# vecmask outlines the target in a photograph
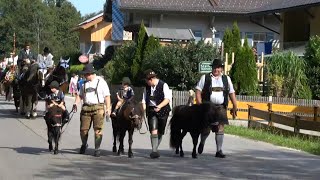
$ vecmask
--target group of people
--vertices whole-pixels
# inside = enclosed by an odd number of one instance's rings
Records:
[[[80,135],[82,142],[80,149],[80,154],[84,154],[88,146],[87,142],[89,130],[92,123],[95,136],[95,149],[94,156],[100,156],[100,147],[103,135],[104,118],[111,115],[116,117],[119,109],[124,102],[133,98],[134,94],[133,90],[130,86],[131,83],[128,77],[123,78],[121,91],[117,93],[118,102],[112,113],[111,106],[110,91],[107,82],[102,78],[96,75],[94,67],[90,64],[86,64],[82,73],[86,80],[79,88],[79,94],[77,92],[73,106],[73,110],[76,111],[81,99],[83,103],[80,115]],[[212,125],[212,131],[215,132],[215,138],[217,150],[216,157],[221,158],[225,158],[225,154],[221,151],[224,137],[224,125],[228,124],[227,113],[227,109],[229,97],[234,107],[230,112],[233,116],[237,116],[237,105],[235,93],[230,77],[222,74],[224,63],[219,59],[214,59],[212,63],[212,72],[202,76],[196,87],[196,103],[199,104],[206,102],[214,103],[219,110],[217,116],[217,123]],[[143,93],[142,102],[147,117],[150,134],[151,149],[150,158],[159,158],[160,154],[158,148],[164,135],[167,122],[171,108],[169,104],[172,97],[167,83],[157,77],[157,73],[150,69],[145,71],[145,79],[146,85]],[[210,132],[201,134],[201,141],[198,150],[199,153],[203,153],[204,143]]]
[[[50,51],[51,50],[47,47],[43,48],[43,53],[37,55],[31,49],[31,47],[29,43],[27,43],[29,42],[25,43],[25,47],[18,53],[17,60],[13,57],[14,53],[11,53],[12,59],[11,61],[3,59],[0,63],[0,72],[1,82],[0,87],[1,95],[5,95],[6,96],[6,100],[10,101],[12,97],[12,93],[13,93],[11,84],[12,82],[15,78],[19,79],[25,70],[23,67],[28,64],[37,63],[41,72],[44,75],[48,74],[48,71],[52,70],[54,67],[53,56]],[[2,92],[4,91],[5,93]]]

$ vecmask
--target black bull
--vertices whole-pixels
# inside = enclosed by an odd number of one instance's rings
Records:
[[[131,158],[133,157],[132,147],[134,130],[136,129],[140,130],[144,117],[143,107],[142,107],[141,103],[136,103],[138,102],[131,100],[133,101],[127,101],[121,108],[118,113],[117,117],[112,117],[112,124],[114,140],[113,147],[113,152],[117,152],[118,155],[123,154],[124,154],[124,147],[123,143],[125,135],[126,135],[126,131],[128,131],[129,139],[128,137],[129,148],[128,153],[128,157]],[[119,143],[120,143],[118,151],[116,146],[117,136],[119,139]]]
[[[183,157],[184,155],[182,147],[182,141],[185,135],[186,135],[188,131],[191,135],[193,142],[193,148],[192,157],[197,159],[197,154],[196,149],[198,142],[199,134],[207,132],[211,125],[216,123],[214,116],[216,115],[215,106],[210,103],[205,103],[198,105],[193,105],[191,106],[183,105],[175,107],[173,111],[173,115],[170,122],[171,126],[170,125],[171,130],[170,139],[170,147],[175,148],[178,155],[180,147],[180,156]]]

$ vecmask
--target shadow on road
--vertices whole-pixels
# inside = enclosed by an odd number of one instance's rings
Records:
[[[289,152],[277,153],[266,151],[242,152],[230,153],[226,159],[217,159],[211,154],[207,154],[199,155],[198,159],[191,159],[191,152],[186,151],[186,158],[177,157],[172,151],[166,150],[160,151],[161,155],[160,159],[149,159],[150,150],[146,149],[134,149],[135,158],[130,159],[125,155],[119,157],[115,155],[110,151],[103,150],[101,158],[96,158],[92,156],[93,150],[89,150],[87,153],[76,160],[71,162],[73,168],[68,165],[57,165],[54,170],[48,169],[40,172],[34,177],[43,178],[53,177],[56,178],[67,178],[75,175],[74,168],[79,169],[85,175],[84,179],[112,179],[116,178],[123,179],[160,179],[158,178],[197,179],[219,178],[228,179],[232,178],[255,179],[315,179],[320,176],[320,167],[316,165],[320,163],[320,159],[315,156],[304,156],[294,152]],[[65,152],[72,151],[79,151],[78,150],[64,150]],[[304,167],[302,171],[300,167]]]

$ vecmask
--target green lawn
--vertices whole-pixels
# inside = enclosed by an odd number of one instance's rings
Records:
[[[231,125],[225,127],[225,133],[239,136],[244,137],[251,139],[267,142],[276,145],[300,150],[311,153],[311,154],[320,155],[320,138],[316,138],[307,136],[286,136],[274,130],[250,129],[252,128],[249,129],[245,127],[235,126],[231,126]]]

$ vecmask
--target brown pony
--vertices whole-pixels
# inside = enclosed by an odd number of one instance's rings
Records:
[[[126,131],[128,131],[129,139],[128,141],[129,143],[128,157],[131,158],[133,157],[132,147],[133,139],[132,140],[133,134],[135,129],[140,130],[142,123],[144,119],[144,112],[141,104],[133,100],[129,101],[127,101],[120,109],[118,114],[116,117],[112,117],[112,123],[114,140],[113,147],[113,152],[117,152],[117,155],[124,154],[124,148],[123,141],[126,134]],[[117,136],[119,139],[120,145],[118,151],[116,146]]]

